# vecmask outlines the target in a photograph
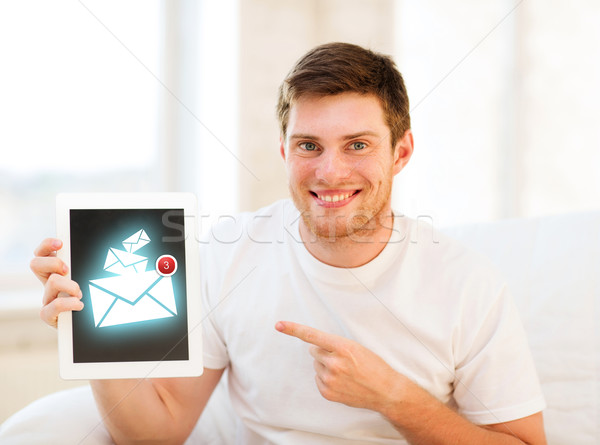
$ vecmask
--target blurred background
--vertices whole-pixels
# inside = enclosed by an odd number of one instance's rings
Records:
[[[83,382],[62,382],[58,376],[55,332],[37,319],[42,289],[27,267],[34,248],[43,238],[55,235],[54,199],[57,192],[190,191],[197,194],[203,225],[219,215],[255,209],[288,195],[284,168],[278,152],[278,129],[274,111],[277,87],[296,59],[316,44],[347,40],[393,56],[405,78],[410,98],[415,145],[414,157],[394,183],[394,209],[409,216],[429,218],[435,227],[511,218],[600,209],[600,84],[600,3],[595,0],[492,0],[488,1],[398,0],[79,0],[0,0],[0,275],[0,421],[38,396]]]

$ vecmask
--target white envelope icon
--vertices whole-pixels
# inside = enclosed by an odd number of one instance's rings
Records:
[[[127,275],[90,280],[89,284],[95,327],[103,327],[170,317],[177,315],[175,300],[171,278],[159,275],[155,270],[131,275]]]
[[[135,274],[145,271],[148,261],[146,257],[113,248],[109,248],[104,267],[105,270],[116,274],[123,275]]]
[[[127,252],[133,253],[150,242],[151,241],[149,237],[143,229],[140,230],[123,241],[123,244]]]

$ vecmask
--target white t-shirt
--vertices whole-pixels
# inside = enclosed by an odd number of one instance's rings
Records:
[[[275,331],[274,326],[279,319],[293,321],[354,340],[379,355],[393,368],[411,379],[474,423],[489,424],[517,419],[541,411],[545,405],[518,313],[502,279],[486,260],[422,223],[400,216],[394,217],[394,230],[389,242],[380,254],[366,265],[351,269],[331,267],[320,262],[307,251],[299,235],[299,213],[291,202],[285,199],[257,212],[221,220],[203,240],[202,255],[204,361],[207,368],[219,369],[229,367],[229,388],[233,406],[243,422],[237,438],[242,444],[403,443],[399,433],[378,413],[328,401],[319,394],[314,379],[313,361],[304,342]]]

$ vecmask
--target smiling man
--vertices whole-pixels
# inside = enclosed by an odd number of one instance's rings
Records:
[[[518,314],[502,278],[485,260],[437,232],[433,237],[421,237],[417,222],[394,213],[391,208],[392,179],[406,166],[413,152],[413,136],[410,127],[408,99],[402,78],[391,58],[351,44],[335,43],[316,47],[300,59],[281,85],[277,110],[281,129],[280,151],[287,169],[292,202],[284,200],[251,214],[240,215],[235,226],[217,225],[202,246],[203,305],[209,316],[203,323],[205,372],[200,378],[184,379],[93,381],[92,388],[107,427],[117,442],[181,443],[188,437],[224,370],[228,368],[231,399],[241,419],[237,443],[252,444],[406,443],[417,444],[545,444],[541,409],[545,406]],[[66,279],[64,265],[51,254],[61,246],[58,240],[45,240],[38,249],[31,267],[45,285],[43,319],[53,326],[60,311],[81,309],[78,284]]]

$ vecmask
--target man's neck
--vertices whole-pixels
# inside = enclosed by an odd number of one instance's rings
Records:
[[[348,236],[325,238],[316,236],[307,226],[305,222],[301,218],[299,230],[302,240],[307,249],[315,258],[324,263],[335,267],[352,268],[361,266],[369,262],[379,255],[386,245],[389,240],[392,233],[392,224],[383,224],[377,223],[377,228],[366,231],[367,234],[360,234],[356,233]]]

